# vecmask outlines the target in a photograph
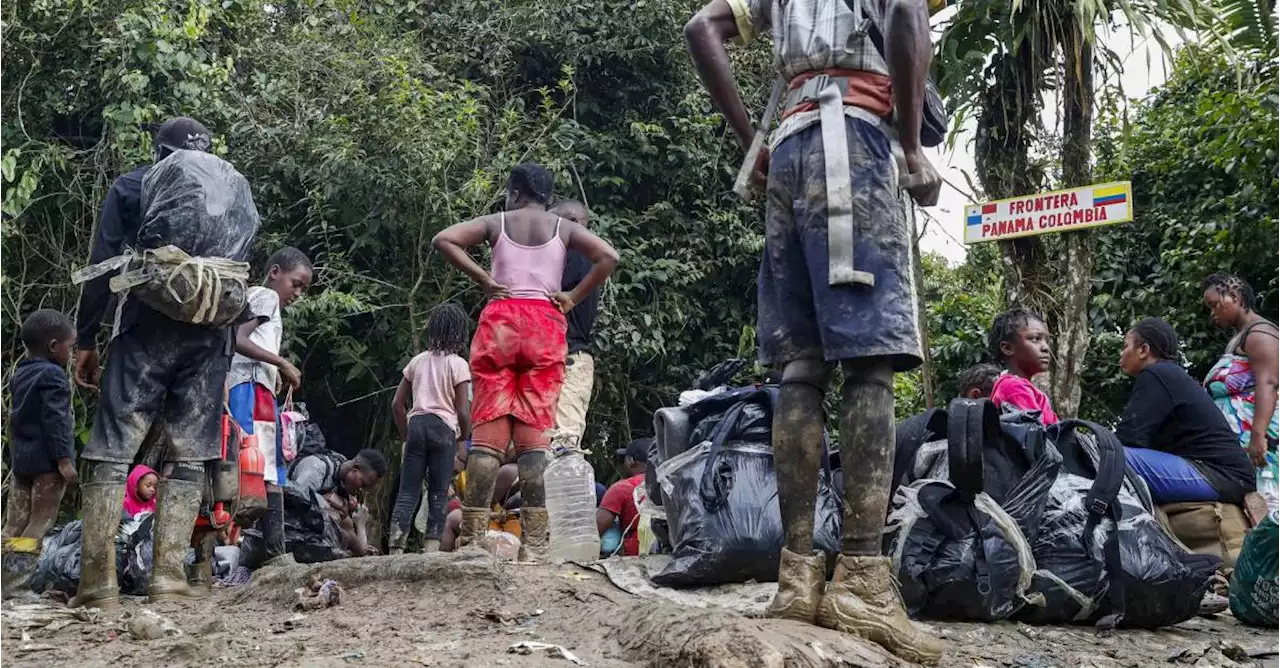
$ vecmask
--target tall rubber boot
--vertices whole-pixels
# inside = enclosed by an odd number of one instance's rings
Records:
[[[203,597],[207,592],[189,586],[185,575],[184,560],[191,542],[193,526],[202,499],[203,483],[170,478],[161,482],[157,494],[154,529],[154,567],[148,590],[151,602],[160,602]]]
[[[115,540],[120,521],[123,506],[124,484],[113,482],[96,482],[81,484],[81,513],[83,521],[82,544],[81,576],[77,594],[68,603],[68,607],[94,607],[102,609],[111,609],[118,606],[118,594]],[[181,559],[179,561],[181,575]]]
[[[826,554],[821,552],[816,552],[808,556],[801,556],[783,547],[780,560],[778,587],[777,593],[767,609],[767,615],[774,618],[787,619],[813,624],[817,622],[818,612],[826,582]]]
[[[213,568],[214,551],[216,544],[216,537],[213,531],[205,531],[201,537],[195,551],[195,561],[186,572],[188,584],[195,589],[202,589],[206,592],[211,592],[213,583]]]
[[[934,665],[940,660],[943,647],[940,642],[918,629],[908,617],[897,587],[890,560],[884,557],[841,555],[831,581],[819,607],[819,622],[821,626],[858,636],[880,645],[901,659],[921,664]]]
[[[522,507],[520,511],[521,543],[518,560],[524,562],[546,563],[550,559],[548,513],[545,507]]]
[[[459,535],[457,541],[459,548],[475,545],[484,548],[481,542],[487,535],[491,512],[489,508],[462,506],[462,518],[459,529]]]

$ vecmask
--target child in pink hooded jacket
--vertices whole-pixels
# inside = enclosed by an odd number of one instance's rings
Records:
[[[158,474],[152,469],[144,465],[139,465],[134,467],[128,478],[123,505],[124,515],[126,519],[132,518],[143,512],[154,512],[156,508],[156,502],[155,498],[158,484]]]

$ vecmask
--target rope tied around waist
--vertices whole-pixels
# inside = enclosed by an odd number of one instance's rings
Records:
[[[248,283],[249,264],[219,257],[193,257],[175,246],[169,245],[160,248],[143,250],[127,249],[120,255],[73,272],[72,283],[78,284],[95,279],[112,271],[125,269],[110,279],[109,286],[113,293],[126,293],[132,288],[151,282],[159,283],[175,304],[183,307],[194,304],[195,310],[191,320],[192,324],[212,324],[223,296],[224,282]],[[185,296],[177,289],[179,279],[193,286],[191,292]]]

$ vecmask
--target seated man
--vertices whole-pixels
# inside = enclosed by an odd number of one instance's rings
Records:
[[[359,502],[363,492],[375,486],[387,474],[388,465],[384,456],[376,450],[366,449],[359,452],[353,460],[347,460],[339,453],[329,450],[305,456],[296,462],[289,473],[289,487],[305,494],[319,494],[327,502],[329,515],[338,525],[345,549],[358,556],[377,554],[377,548],[369,544],[367,538],[367,512]]]
[[[618,451],[624,458],[624,469],[627,477],[613,484],[607,491],[597,510],[596,518],[598,531],[603,537],[618,521],[622,531],[622,553],[626,556],[639,556],[639,542],[637,527],[639,513],[634,502],[634,490],[639,486],[644,484],[648,452],[654,439],[645,438],[632,441],[627,448]]]

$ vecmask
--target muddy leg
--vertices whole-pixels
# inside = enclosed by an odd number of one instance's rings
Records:
[[[907,616],[889,559],[880,556],[880,541],[890,487],[894,438],[892,367],[888,359],[870,358],[846,363],[841,422],[841,454],[845,492],[843,550],[819,610],[819,623],[825,627],[856,635],[878,644],[899,657],[916,663],[935,664],[940,658],[942,647],[939,641],[917,629]]]
[[[526,450],[519,456],[517,464],[521,490],[521,544],[519,561],[546,562],[549,558],[549,536],[548,517],[545,505],[545,488],[543,476],[547,463],[548,453],[542,449]]]
[[[772,436],[780,510],[785,536],[785,546],[780,560],[778,592],[768,609],[769,616],[811,623],[815,621],[825,581],[825,555],[813,553],[813,540],[816,497],[821,463],[824,419],[822,401],[829,371],[823,360],[799,360],[788,364],[785,368],[772,428]]]
[[[878,556],[881,552],[881,539],[889,498],[893,464],[895,426],[892,366],[888,359],[870,358],[845,363],[841,424],[841,456],[844,490],[843,555]]]
[[[41,539],[54,524],[65,489],[65,483],[60,473],[54,472],[36,476],[31,487],[31,509],[29,518],[25,528],[21,532],[22,536]]]
[[[490,502],[496,482],[498,471],[501,466],[501,454],[506,444],[497,445],[498,438],[483,441],[476,438],[477,434],[484,435],[491,431],[497,434],[504,427],[509,440],[510,427],[508,418],[501,418],[473,429],[473,444],[468,456],[466,475],[466,485],[462,521],[457,541],[459,548],[476,542],[487,534],[490,511]],[[495,422],[501,422],[506,424],[485,428]]]
[[[32,497],[33,477],[13,474],[6,511],[3,532],[3,538],[17,537],[22,535],[30,519],[32,507]]]

